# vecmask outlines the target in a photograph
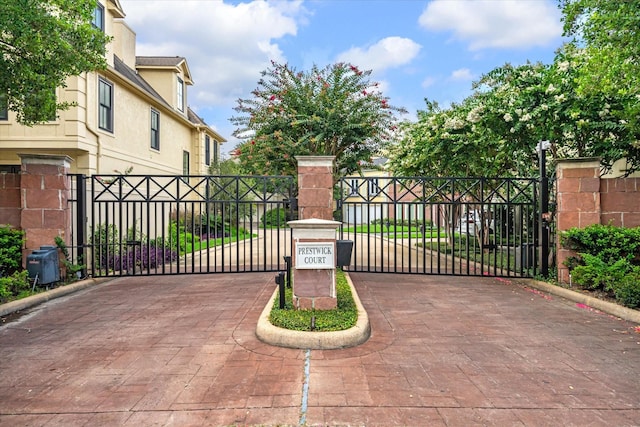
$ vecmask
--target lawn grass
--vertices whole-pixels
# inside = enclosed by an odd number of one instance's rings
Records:
[[[227,243],[234,242],[251,238],[256,237],[256,234],[252,234],[244,231],[239,231],[238,233],[228,237],[220,238],[210,239],[206,241],[197,241],[192,245],[190,241],[185,244],[185,251],[181,254],[188,253],[192,253],[201,250],[209,248],[213,248]]]
[[[438,237],[439,230],[437,228],[427,229],[423,232],[420,228],[416,227],[402,226],[395,226],[391,225],[388,227],[384,225],[376,224],[367,224],[363,225],[359,225],[354,227],[345,227],[342,231],[346,233],[362,233],[385,234],[390,237],[394,236],[404,238],[411,236],[411,237],[420,238],[424,235],[425,238],[433,238]],[[440,231],[440,236],[442,236],[444,232]]]
[[[293,308],[292,295],[292,288],[286,288],[285,295],[285,309],[280,309],[278,303],[279,296],[277,296],[269,317],[271,323],[275,326],[290,330],[301,331],[311,331],[312,316],[315,318],[315,327],[314,331],[320,332],[345,330],[355,326],[358,318],[358,310],[352,295],[350,286],[343,271],[336,269],[336,278],[337,308],[330,310],[296,310]]]

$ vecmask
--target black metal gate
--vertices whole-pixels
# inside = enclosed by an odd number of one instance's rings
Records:
[[[346,269],[353,271],[456,275],[531,277],[539,273],[539,247],[538,180],[531,178],[436,178],[414,177],[363,176],[343,178],[340,183],[340,199],[336,202],[341,220],[340,239],[354,241],[352,264]]]
[[[291,201],[294,179],[288,176],[188,176],[102,175],[89,177],[75,176],[78,211],[84,204],[82,199],[86,196],[87,233],[84,244],[78,238],[77,249],[87,265],[87,272],[94,277],[129,275],[152,275],[239,272],[279,271],[285,268],[284,257],[291,254],[291,234],[285,223],[293,214]]]

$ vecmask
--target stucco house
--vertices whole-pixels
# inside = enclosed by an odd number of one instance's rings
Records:
[[[65,155],[72,159],[69,172],[90,175],[122,173],[143,174],[195,175],[206,174],[211,163],[217,161],[222,143],[226,140],[202,120],[188,105],[188,87],[194,84],[186,59],[182,57],[136,57],[136,34],[124,21],[125,14],[118,0],[98,0],[93,23],[113,38],[107,47],[108,69],[68,78],[66,88],[57,89],[57,98],[76,104],[68,110],[59,112],[58,117],[48,123],[27,127],[17,123],[13,113],[0,106],[0,172],[17,172],[20,168],[20,154],[48,154]]]

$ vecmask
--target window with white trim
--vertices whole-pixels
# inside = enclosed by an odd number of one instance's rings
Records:
[[[104,32],[104,6],[99,3],[95,7],[93,15],[92,24],[95,28],[96,28]]]
[[[190,155],[188,151],[183,151],[183,175],[188,176],[190,173]]]
[[[205,135],[205,155],[204,153],[205,159],[205,165],[209,166],[211,162],[211,155],[210,151],[211,149],[210,137],[207,135]]]
[[[151,137],[151,148],[156,150],[160,150],[160,115],[158,111],[151,109],[151,121],[150,125]]]
[[[376,195],[381,192],[380,191],[379,183],[377,178],[373,178],[368,181],[368,189],[369,195]]]
[[[179,111],[184,111],[184,83],[182,79],[178,76],[177,79],[177,106]]]
[[[100,77],[99,82],[99,92],[98,96],[99,100],[98,116],[98,127],[109,132],[113,132],[113,85]]]

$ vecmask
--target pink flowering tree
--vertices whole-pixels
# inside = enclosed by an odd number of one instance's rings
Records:
[[[363,71],[351,64],[339,63],[322,68],[315,66],[308,72],[297,71],[290,66],[272,62],[271,67],[264,71],[250,99],[239,99],[234,110],[239,114],[230,119],[236,127],[234,135],[242,140],[234,151],[245,173],[276,175],[296,175],[297,167],[295,156],[312,155],[332,155],[336,157],[336,177],[357,171],[362,163],[377,155],[394,137],[397,127],[397,115],[406,112],[401,108],[392,106],[379,89],[378,84],[370,80],[371,71]]]

